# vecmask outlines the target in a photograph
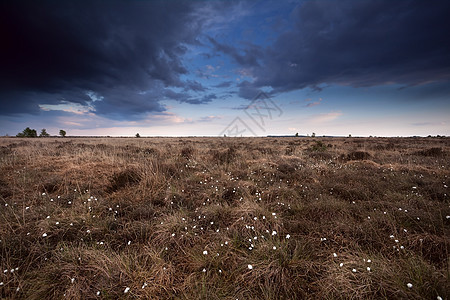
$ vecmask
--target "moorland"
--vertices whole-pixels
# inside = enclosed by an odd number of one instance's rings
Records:
[[[450,138],[225,138],[0,138],[0,297],[7,299],[387,299],[448,299],[450,295],[450,197]]]

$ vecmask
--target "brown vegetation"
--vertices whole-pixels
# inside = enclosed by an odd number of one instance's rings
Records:
[[[0,297],[35,299],[118,299],[122,298],[171,299],[435,299],[439,296],[446,300],[450,295],[450,204],[449,200],[450,140],[446,138],[119,138],[36,139],[2,138],[0,145]]]

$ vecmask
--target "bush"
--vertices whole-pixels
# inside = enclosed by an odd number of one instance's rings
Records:
[[[44,127],[41,131],[40,135],[38,136],[43,137],[49,137],[50,135],[50,133],[49,135]]]
[[[16,136],[19,137],[37,137],[37,133],[35,129],[30,129],[28,126],[27,128],[23,130],[23,132],[17,134]]]

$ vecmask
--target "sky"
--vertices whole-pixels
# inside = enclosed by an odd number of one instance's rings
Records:
[[[364,0],[208,1],[150,0],[34,1],[0,1],[0,135],[15,135],[27,127],[57,135],[60,129],[66,130],[68,136],[134,136],[137,132],[142,136],[224,136],[308,135],[363,136],[405,136],[450,135],[450,22],[448,18],[450,0]]]

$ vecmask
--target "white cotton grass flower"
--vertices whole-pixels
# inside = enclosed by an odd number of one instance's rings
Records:
[[[407,283],[407,287],[410,288],[414,287],[413,286],[412,283]]]
[[[124,291],[125,294],[129,292],[130,288],[128,287],[126,287]]]
[[[96,294],[98,297],[100,295],[100,291],[97,291]]]
[[[250,264],[248,264],[247,268],[248,266],[248,269],[252,270],[253,268],[254,267]]]
[[[203,255],[207,255],[208,253],[207,249],[206,251],[205,249],[203,252]]]
[[[371,270],[371,268],[370,267],[365,268],[368,269],[366,270],[370,272]]]
[[[443,298],[439,296],[437,296],[437,300],[443,300]]]
[[[142,286],[142,290],[143,289],[148,285],[145,281]]]
[[[47,237],[47,233],[43,233],[42,236],[43,237]]]
[[[336,253],[335,253],[333,253],[333,257],[335,257],[336,259],[337,255]]]
[[[352,270],[353,273],[356,273],[357,271],[354,267]]]
[[[73,284],[75,282],[75,278],[71,278],[71,283]]]
[[[278,248],[275,246],[273,246],[273,250],[276,250]]]
[[[291,237],[290,234],[287,234],[286,237],[286,239],[289,239]]]
[[[344,267],[342,266],[345,264],[341,263],[339,265],[340,267]]]
[[[274,229],[274,231],[272,231],[272,236],[277,235],[277,233]]]

